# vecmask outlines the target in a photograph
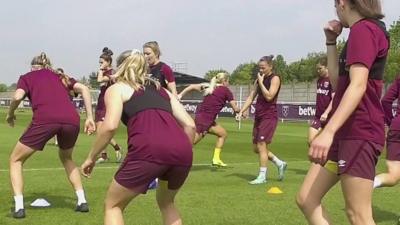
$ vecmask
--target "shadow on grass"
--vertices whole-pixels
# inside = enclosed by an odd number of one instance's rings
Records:
[[[55,195],[47,193],[37,192],[39,193],[32,193],[24,197],[24,201],[25,211],[26,209],[28,215],[29,211],[38,210],[42,210],[61,209],[65,209],[69,210],[74,211],[76,206],[76,199],[71,197],[63,196],[59,195]],[[46,207],[34,207],[30,206],[31,203],[38,198],[43,198],[47,200],[51,205],[52,206]],[[10,199],[9,203],[10,207],[10,211],[8,212],[7,213],[5,217],[10,218],[12,218],[12,213],[14,209],[14,201]]]
[[[192,172],[196,171],[200,171],[209,170],[211,172],[225,172],[225,171],[230,169],[234,167],[226,166],[228,167],[219,167],[208,165],[193,165],[191,169]]]
[[[210,165],[194,165],[191,167],[191,171],[199,171],[206,170],[210,170],[212,169]]]
[[[399,219],[399,214],[396,212],[394,212],[383,210],[376,206],[373,206],[373,213],[375,222],[380,223],[378,222],[391,221],[395,221],[394,225],[395,224],[399,224],[397,223]]]
[[[253,175],[255,174],[251,174],[237,173],[233,173],[225,176],[228,176],[226,177],[235,176],[244,180],[248,181],[252,180],[256,178],[257,177]]]
[[[377,223],[388,221],[392,221],[396,222],[392,224],[400,224],[399,221],[399,216],[397,213],[389,211],[383,210],[376,206],[373,206],[373,211],[374,221]],[[343,212],[345,212],[345,210],[343,207]]]
[[[46,208],[62,208],[74,210],[75,208],[77,199],[68,196],[58,195],[41,192],[35,192],[37,193],[32,193],[28,195],[24,198],[25,203],[25,207],[29,209],[27,210],[33,210],[42,209],[44,208],[36,207],[31,207],[30,204],[35,200],[39,198],[43,198],[47,200],[51,205],[51,206]]]
[[[306,175],[308,171],[308,169],[301,169],[293,168],[289,168],[286,170],[292,171],[296,174],[301,175]]]

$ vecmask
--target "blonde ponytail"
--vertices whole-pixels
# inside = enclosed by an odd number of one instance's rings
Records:
[[[117,60],[117,65],[118,69],[114,75],[117,77],[117,81],[120,81],[129,85],[136,91],[142,88],[146,85],[152,83],[158,88],[160,87],[160,83],[152,79],[147,75],[148,67],[144,55],[140,51],[136,50],[128,50],[121,53]]]
[[[227,80],[229,75],[228,74],[224,72],[221,72],[212,78],[208,86],[204,91],[203,95],[206,96],[212,94],[216,87],[222,83],[222,82]]]

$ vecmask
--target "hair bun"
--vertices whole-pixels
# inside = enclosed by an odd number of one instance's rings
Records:
[[[103,53],[104,54],[108,54],[106,55],[112,56],[113,54],[113,53],[108,47],[104,47],[102,51]]]

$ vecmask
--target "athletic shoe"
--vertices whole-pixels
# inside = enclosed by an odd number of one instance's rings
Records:
[[[277,167],[278,169],[278,180],[281,181],[284,179],[284,175],[287,168],[287,164],[286,162],[282,162],[282,164],[281,164]]]
[[[13,210],[12,209],[13,218],[20,219],[25,218],[25,209],[20,209],[16,212]]]
[[[212,166],[221,167],[225,167],[228,165],[226,164],[221,160],[220,159],[218,160],[213,159],[212,162]]]
[[[96,160],[96,164],[99,164],[104,163],[108,161],[108,158],[105,159],[101,157]]]
[[[149,184],[148,188],[149,190],[154,189],[156,189],[158,185],[158,178],[155,179]]]
[[[116,156],[116,160],[117,162],[121,162],[123,157],[123,152],[121,148],[120,150],[116,151],[115,152]]]
[[[249,184],[253,185],[262,184],[266,183],[267,182],[266,178],[262,178],[258,177],[257,178],[249,182]]]
[[[81,204],[76,206],[75,211],[78,212],[89,212],[89,208],[87,203],[81,203]]]

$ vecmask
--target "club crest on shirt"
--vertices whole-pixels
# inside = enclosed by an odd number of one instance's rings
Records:
[[[324,82],[324,87],[327,88],[329,87],[329,82],[327,81]]]

